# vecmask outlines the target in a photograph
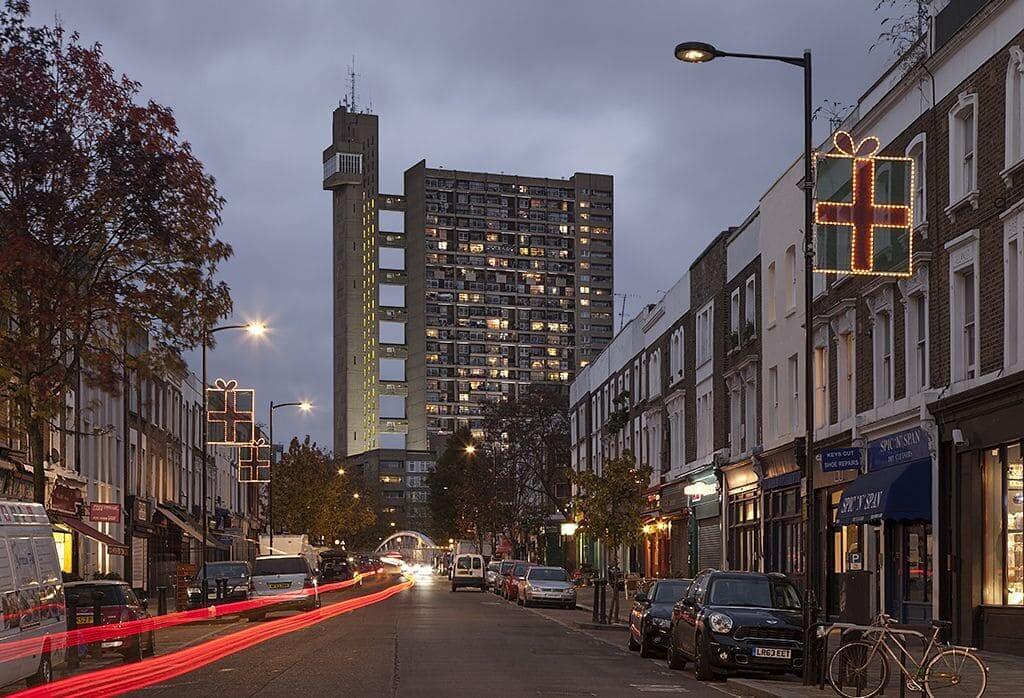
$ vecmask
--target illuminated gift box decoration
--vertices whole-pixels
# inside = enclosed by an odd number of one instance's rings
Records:
[[[248,445],[239,447],[239,482],[250,483],[265,483],[270,481],[271,459],[271,447],[261,436],[258,441]]]
[[[255,433],[254,422],[254,389],[238,389],[235,380],[225,381],[217,378],[213,387],[206,389],[207,411],[207,443],[218,445],[248,445],[253,442]]]
[[[832,137],[838,152],[816,155],[816,198],[815,213],[816,235],[815,270],[821,272],[900,276],[910,276],[912,272],[912,246],[914,171],[912,158],[876,156],[880,144],[878,138],[870,137],[857,143],[848,132],[839,131]]]

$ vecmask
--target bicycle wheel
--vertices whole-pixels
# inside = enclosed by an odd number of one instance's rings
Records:
[[[879,693],[887,684],[889,672],[888,662],[884,654],[875,647],[874,643],[855,641],[843,645],[833,654],[829,662],[828,671],[829,681],[834,691],[845,698],[869,698]]]
[[[987,685],[987,671],[979,658],[971,652],[961,648],[950,648],[939,653],[928,662],[923,683],[928,696],[941,697],[945,696],[977,698],[985,692]]]

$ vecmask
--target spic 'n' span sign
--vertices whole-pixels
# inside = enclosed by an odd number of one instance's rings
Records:
[[[837,152],[817,155],[816,160],[816,203],[815,207],[816,245],[815,268],[818,272],[900,276],[910,276],[912,272],[914,166],[911,158],[878,156],[879,140],[871,136],[857,143],[849,133],[838,130],[833,139]]]

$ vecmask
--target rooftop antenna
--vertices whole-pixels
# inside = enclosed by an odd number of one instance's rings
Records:
[[[620,311],[619,326],[618,331],[622,330],[624,326],[624,317],[626,306],[627,298],[638,298],[640,295],[633,293],[624,293],[618,292],[613,295],[622,299],[622,306]]]
[[[350,111],[354,113],[358,111],[356,92],[356,79],[358,75],[355,71],[355,58],[353,54],[352,58],[352,62],[348,69],[349,93],[346,98],[347,105]]]

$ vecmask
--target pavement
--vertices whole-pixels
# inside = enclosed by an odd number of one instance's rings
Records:
[[[697,682],[690,671],[669,671],[663,658],[645,659],[627,649],[626,625],[596,625],[591,616],[592,590],[580,589],[577,609],[519,607],[489,593],[466,589],[452,594],[444,577],[418,577],[416,586],[384,601],[269,640],[182,675],[137,691],[137,696],[293,696],[297,695],[410,696],[628,696],[655,693],[688,694],[695,696],[750,696],[787,698],[832,695],[832,691],[802,686],[797,681],[767,680],[756,675],[733,677],[727,681]],[[238,631],[252,624],[235,617],[160,630],[156,641],[159,656]],[[982,653],[991,670],[988,696],[1019,696],[1024,683],[1024,659]],[[324,595],[325,606],[379,590],[397,581],[398,577],[370,581],[365,586]],[[86,660],[76,674],[119,664],[118,659]],[[624,622],[630,606],[622,597],[620,615]]]

